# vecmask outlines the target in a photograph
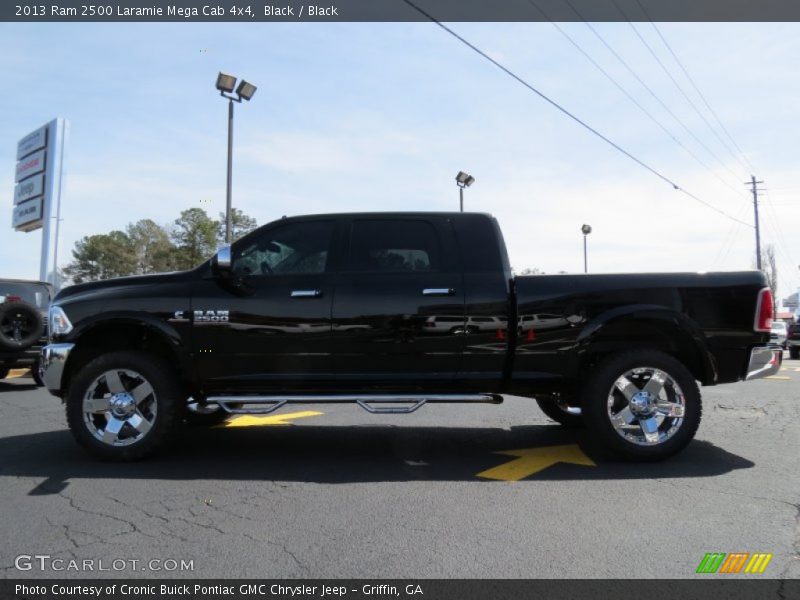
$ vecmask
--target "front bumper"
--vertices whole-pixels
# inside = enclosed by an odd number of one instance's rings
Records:
[[[776,374],[781,368],[783,353],[781,349],[773,346],[757,346],[751,350],[749,363],[745,380],[761,378]]]
[[[50,344],[43,347],[41,352],[39,364],[39,373],[47,389],[52,393],[56,395],[60,395],[62,386],[62,377],[65,364],[70,353],[74,347],[74,344],[68,343],[61,343],[59,344]]]

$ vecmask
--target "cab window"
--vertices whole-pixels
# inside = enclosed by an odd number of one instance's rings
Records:
[[[358,220],[353,222],[348,270],[359,272],[423,272],[440,270],[441,255],[438,237],[436,231],[431,223],[421,220],[393,220]]]
[[[241,276],[266,276],[300,274],[316,274],[325,272],[327,267],[334,226],[333,221],[311,221],[289,223],[268,229],[261,234],[248,238],[233,251],[233,272]]]

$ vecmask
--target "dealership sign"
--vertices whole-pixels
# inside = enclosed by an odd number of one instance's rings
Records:
[[[47,132],[48,126],[46,125],[23,137],[18,143],[17,148],[17,161],[31,154],[35,151],[45,147],[47,139]]]
[[[16,167],[16,174],[15,181],[18,182],[24,180],[33,175],[44,171],[46,166],[46,151],[42,149],[18,161]]]
[[[28,232],[42,227],[58,187],[60,175],[56,168],[60,169],[60,155],[63,150],[63,120],[56,119],[27,134],[18,141],[16,150],[15,181],[12,225],[15,230]]]
[[[44,189],[44,174],[38,174],[23,181],[15,186],[14,199],[14,204],[16,205],[20,203],[43,195]]]
[[[29,231],[41,227],[42,217],[43,200],[41,197],[28,201],[24,202],[14,207],[12,224],[15,229],[23,231]]]
[[[12,209],[12,226],[16,231],[29,232],[42,228],[42,252],[40,264],[40,279],[57,285],[57,267],[56,263],[60,214],[60,200],[62,184],[63,160],[65,140],[67,125],[65,119],[57,118],[27,134],[17,142],[16,153],[14,199]],[[50,235],[51,224],[55,231],[55,235]]]

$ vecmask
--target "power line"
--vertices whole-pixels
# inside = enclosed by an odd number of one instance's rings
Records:
[[[437,25],[445,31],[501,70],[515,80],[608,144],[677,190],[700,203],[731,220],[736,221],[745,226],[752,227],[749,223],[740,220],[682,188],[670,179],[617,144],[584,121],[550,98],[509,69],[449,28],[410,0],[402,0],[408,5]]]
[[[722,243],[712,262],[712,268],[716,268],[726,260],[733,248],[737,237],[736,234],[738,230],[736,223],[731,223]],[[743,203],[735,214],[738,217],[748,212],[750,207]]]
[[[661,122],[651,113],[589,54],[580,44],[546,14],[542,8],[532,0],[527,0],[529,4],[539,12],[556,29],[588,60],[632,102],[636,106],[670,138],[696,161],[718,179],[724,185],[733,191],[738,195],[742,195],[742,191],[734,186],[724,179],[680,140]]]
[[[800,264],[795,262],[793,257],[790,253],[781,225],[773,206],[773,202],[768,190],[764,190],[766,198],[764,203],[767,207],[766,213],[772,221],[770,225],[775,233],[778,248],[783,254],[790,264],[790,268],[788,271],[791,279],[800,284],[800,280],[796,267]]]
[[[690,137],[718,162],[721,166],[729,171],[738,182],[739,177],[729,169],[721,159],[674,113],[660,97],[636,72],[624,59],[602,36],[584,17],[574,6],[569,0],[563,0],[586,26],[612,54],[658,103],[683,129]]]
[[[740,163],[743,166],[751,171],[757,170],[752,165],[743,151],[719,117],[697,85],[694,79],[689,73],[662,33],[660,29],[652,19],[640,0],[635,0],[640,8],[649,21],[651,25],[674,59],[687,79],[690,83],[704,104],[738,152],[738,156],[728,148],[731,153]],[[746,164],[742,163],[743,159]]]
[[[681,94],[687,102],[707,125],[711,131],[730,152],[729,147],[721,138],[708,120],[697,107],[681,86],[654,51],[615,0],[612,0],[612,2],[628,23],[628,24],[638,38]],[[729,168],[716,154],[706,147],[706,149],[735,177],[737,177],[736,173]],[[739,158],[734,155],[736,162],[741,162]]]

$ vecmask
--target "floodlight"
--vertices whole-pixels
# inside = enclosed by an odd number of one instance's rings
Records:
[[[236,94],[241,98],[248,101],[250,100],[256,91],[256,86],[244,80],[241,80],[236,90]]]
[[[229,93],[233,92],[237,80],[236,77],[229,75],[220,72],[217,79],[216,84],[216,88],[221,92],[225,92]]]
[[[468,187],[474,183],[475,179],[470,175],[462,171],[459,171],[456,177],[457,184],[461,187]]]

